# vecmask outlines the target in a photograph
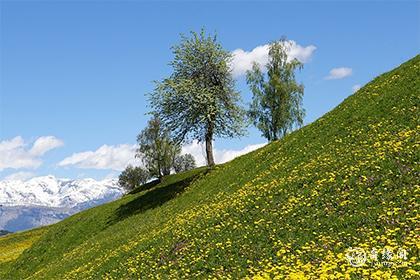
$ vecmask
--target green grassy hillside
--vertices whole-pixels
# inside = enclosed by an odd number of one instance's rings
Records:
[[[117,201],[79,213],[53,226],[12,264],[5,279],[67,279],[222,278],[248,278],[333,279],[381,279],[418,277],[419,229],[419,151],[420,55],[398,68],[379,77],[348,98],[335,109],[315,122],[272,144],[211,170],[199,169],[169,177],[163,182],[144,191],[134,192]],[[382,249],[387,248],[395,253],[388,263],[373,263],[369,257],[363,267],[351,267],[346,258],[349,247],[359,247],[369,252],[376,247],[383,261]],[[397,256],[398,247],[407,251],[406,259]]]
[[[36,241],[41,237],[43,233],[47,231],[48,227],[41,228],[23,232],[20,232],[0,237],[0,279],[4,279],[4,274],[9,270],[9,266],[20,256],[22,252],[28,248]]]

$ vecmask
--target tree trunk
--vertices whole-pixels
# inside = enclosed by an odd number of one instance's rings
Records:
[[[213,156],[213,152],[212,141],[211,139],[206,139],[206,150],[207,162],[209,167],[213,167],[215,164]]]
[[[206,149],[207,163],[209,167],[213,167],[215,164],[213,154],[213,148],[212,144],[213,136],[213,130],[212,125],[209,125],[206,135],[205,139],[206,143]]]

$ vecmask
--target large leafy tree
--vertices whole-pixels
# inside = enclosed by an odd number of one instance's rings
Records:
[[[137,136],[138,148],[135,157],[141,158],[145,166],[152,177],[162,178],[164,176],[169,175],[174,163],[176,156],[180,154],[181,150],[180,146],[172,142],[169,131],[162,126],[159,117],[154,116],[148,123],[147,127]]]
[[[261,131],[263,136],[269,141],[273,141],[283,137],[296,126],[302,126],[305,112],[302,106],[302,102],[304,91],[304,86],[296,81],[295,76],[295,72],[303,68],[303,64],[296,59],[291,59],[288,55],[290,45],[288,41],[284,38],[271,44],[269,48],[269,61],[265,66],[267,71],[265,74],[261,69],[261,65],[254,62],[252,70],[248,71],[246,76],[248,84],[253,94],[252,102],[250,106],[249,115],[255,126]]]
[[[160,117],[166,128],[170,130],[177,143],[187,142],[194,139],[200,142],[205,142],[207,162],[209,166],[214,166],[214,162],[212,142],[215,137],[235,137],[243,134],[243,127],[244,111],[240,106],[240,94],[235,89],[230,67],[231,54],[223,49],[215,36],[208,36],[202,29],[201,33],[192,32],[190,37],[182,36],[180,44],[173,47],[174,60],[170,63],[174,71],[169,77],[158,83],[154,91],[151,95],[151,103],[154,113]]]

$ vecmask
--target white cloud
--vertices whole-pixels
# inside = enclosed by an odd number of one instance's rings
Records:
[[[344,78],[352,75],[352,69],[347,67],[340,67],[338,68],[334,68],[330,70],[329,75],[324,78],[328,80],[338,79],[342,79]]]
[[[232,52],[233,56],[232,64],[231,65],[234,77],[237,77],[245,74],[247,70],[251,70],[253,62],[257,62],[261,66],[262,70],[269,60],[268,54],[269,50],[269,44],[258,46],[251,51],[245,51],[242,49],[237,49]],[[295,58],[304,63],[308,62],[316,48],[313,44],[305,47],[299,45],[293,40],[286,41],[289,49],[288,54],[290,60]]]
[[[140,160],[135,158],[136,145],[124,144],[114,146],[104,145],[99,148],[95,151],[88,151],[76,153],[62,160],[58,165],[61,166],[74,166],[79,168],[90,169],[94,169],[115,170],[120,171],[125,169],[128,164],[136,165],[140,165]]]
[[[25,181],[29,179],[30,179],[35,176],[35,173],[31,172],[20,171],[22,172],[17,172],[9,175],[4,178],[5,180],[9,180],[13,181],[16,180]]]
[[[206,155],[205,148],[203,143],[199,143],[196,141],[192,141],[191,143],[183,146],[182,149],[182,154],[187,154],[187,153],[191,154],[195,158],[197,166],[202,166],[206,165]]]
[[[135,158],[136,145],[124,144],[114,146],[104,145],[94,151],[88,151],[76,153],[64,159],[57,164],[60,166],[72,166],[85,169],[99,169],[117,171],[122,171],[129,164],[136,166],[142,166],[141,159]],[[266,144],[261,144],[249,145],[240,150],[218,149],[214,149],[215,163],[223,163],[231,160],[239,156],[259,148]],[[182,147],[182,154],[189,153],[193,155],[198,166],[202,166],[206,165],[206,160],[205,151],[203,143],[199,143],[196,141],[193,142]],[[116,172],[111,172],[108,177],[115,177]]]
[[[17,169],[22,168],[35,168],[39,167],[42,163],[41,157],[47,152],[63,145],[63,142],[57,138],[53,136],[46,136],[40,137],[31,145],[25,142],[21,136],[17,136],[9,140],[5,140],[0,143],[0,171],[7,168]]]
[[[235,158],[260,148],[266,145],[266,143],[260,143],[262,144],[257,144],[245,146],[243,149],[237,150],[229,150],[225,149],[221,150],[215,149],[215,159],[216,163],[222,163],[227,162]]]
[[[36,156],[40,156],[47,152],[47,151],[60,147],[64,145],[63,141],[53,136],[45,136],[39,138],[34,142],[33,146],[29,152],[33,155]]]
[[[359,84],[357,84],[352,87],[352,92],[354,93],[358,91],[361,87],[361,85]]]
[[[215,162],[221,164],[219,163],[224,163],[233,159],[239,156],[250,152],[259,148],[263,147],[266,143],[250,145],[238,150],[222,149],[220,150],[214,147],[214,154]],[[202,166],[206,165],[206,158],[205,147],[203,143],[198,143],[197,141],[193,141],[193,142],[187,145],[183,146],[182,150],[182,154],[189,153],[193,155],[195,159],[198,166]]]

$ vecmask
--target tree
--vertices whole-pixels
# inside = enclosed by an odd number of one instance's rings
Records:
[[[251,71],[247,71],[246,80],[253,94],[253,98],[248,115],[255,125],[269,141],[273,141],[283,137],[296,126],[302,126],[305,113],[302,104],[304,89],[304,85],[296,83],[295,76],[295,71],[303,68],[303,64],[296,59],[289,60],[288,53],[290,46],[289,42],[284,38],[271,44],[269,48],[269,62],[265,65],[267,72],[265,75],[261,70],[261,66],[254,62]]]
[[[137,187],[146,183],[150,177],[150,175],[147,170],[144,169],[140,167],[133,167],[132,165],[128,165],[124,171],[119,175],[119,180],[118,182],[120,186],[128,190],[131,190]]]
[[[190,170],[196,168],[196,163],[194,157],[190,154],[186,154],[178,156],[175,159],[174,166],[173,166],[176,173],[178,173]]]
[[[171,131],[175,141],[181,143],[196,140],[200,142],[205,142],[207,162],[209,166],[214,166],[213,148],[212,143],[215,137],[235,137],[243,134],[243,128],[244,110],[239,106],[240,98],[239,92],[235,91],[230,66],[231,54],[223,49],[215,36],[207,36],[203,30],[198,34],[191,31],[191,37],[182,36],[180,44],[173,47],[174,59],[170,64],[173,69],[173,73],[161,82],[157,82],[156,87],[150,98],[153,112],[158,115],[166,127]]]
[[[138,135],[137,140],[139,146],[136,153],[136,157],[141,158],[145,166],[152,177],[156,177],[160,179],[164,176],[169,175],[176,156],[180,153],[181,149],[179,145],[172,142],[169,131],[163,128],[160,120],[158,117],[154,116],[148,123],[147,127]]]

